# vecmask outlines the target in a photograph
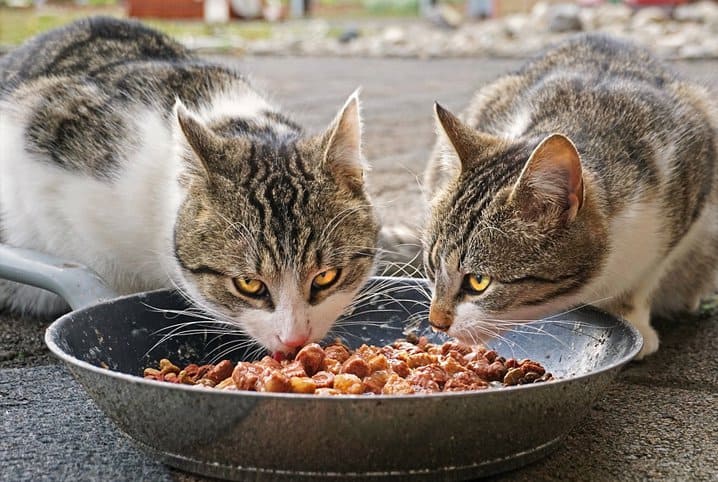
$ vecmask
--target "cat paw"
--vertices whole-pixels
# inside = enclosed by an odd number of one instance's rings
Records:
[[[659,349],[659,338],[658,334],[652,326],[648,325],[646,326],[639,326],[637,327],[643,338],[644,343],[642,349],[635,358],[635,360],[643,360],[645,357],[654,353]]]

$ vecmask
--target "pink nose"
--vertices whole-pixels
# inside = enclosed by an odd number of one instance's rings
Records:
[[[308,341],[308,335],[298,335],[294,337],[287,340],[280,338],[280,340],[283,344],[290,347],[295,348],[302,346]]]

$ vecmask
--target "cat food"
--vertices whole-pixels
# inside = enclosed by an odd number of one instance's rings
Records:
[[[268,356],[256,362],[239,362],[235,364],[226,359],[215,365],[201,365],[191,364],[182,369],[165,359],[161,360],[158,369],[148,367],[144,371],[144,378],[174,383],[212,387],[217,389],[331,395],[354,394],[407,394],[479,390],[494,386],[508,386],[542,382],[554,379],[539,363],[528,359],[522,360],[500,357],[495,351],[451,341],[440,345],[429,343],[426,338],[413,336],[382,347],[363,345],[353,352],[338,341],[324,348],[314,343],[304,346],[293,358],[280,361]]]

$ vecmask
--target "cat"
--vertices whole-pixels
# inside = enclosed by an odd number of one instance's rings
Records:
[[[273,353],[288,352],[306,342],[322,339],[374,270],[379,223],[364,184],[366,167],[361,148],[361,120],[358,93],[352,94],[325,132],[309,137],[234,70],[198,59],[170,38],[137,22],[98,17],[79,21],[37,37],[0,60],[0,237],[9,245],[42,251],[90,266],[120,294],[175,286],[218,320],[233,324]],[[0,287],[0,307],[34,315],[64,312],[69,308],[55,294],[3,281]]]
[[[716,167],[718,147],[718,111],[707,89],[678,77],[645,49],[604,35],[580,35],[555,45],[514,73],[502,77],[477,92],[461,119],[436,103],[435,116],[439,138],[425,173],[424,183],[430,195],[430,212],[423,238],[424,262],[434,288],[429,317],[433,326],[460,338],[483,341],[515,321],[531,320],[587,303],[596,305],[634,324],[645,340],[638,359],[657,351],[660,340],[649,319],[653,315],[667,316],[698,310],[701,298],[714,290],[718,257],[718,187]]]

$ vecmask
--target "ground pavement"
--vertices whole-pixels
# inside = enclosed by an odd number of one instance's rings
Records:
[[[718,480],[718,314],[705,316],[658,322],[662,343],[661,351],[644,362],[631,364],[593,405],[587,419],[571,433],[558,450],[540,462],[494,479],[511,481],[564,480]],[[419,179],[433,141],[432,102],[437,99],[451,109],[461,109],[476,88],[519,64],[515,61],[458,59],[429,61],[384,59],[267,58],[223,59],[252,74],[257,84],[273,94],[276,101],[312,129],[321,129],[353,90],[361,85],[366,129],[366,155],[374,167],[368,179],[384,220],[421,223]],[[0,316],[0,480],[14,481],[25,480],[204,480],[166,468],[145,456],[114,428],[60,365],[45,350],[41,337],[47,321]],[[674,64],[688,77],[718,86],[718,61]]]

